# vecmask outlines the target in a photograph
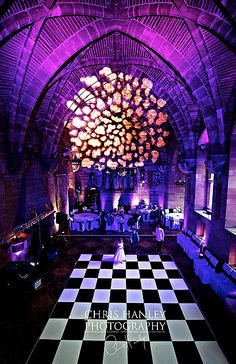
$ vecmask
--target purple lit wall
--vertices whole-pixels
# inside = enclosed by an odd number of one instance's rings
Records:
[[[72,117],[66,105],[82,86],[80,78],[97,74],[102,67],[107,66],[134,76],[141,80],[145,77],[153,82],[153,93],[166,100],[166,112],[169,118],[171,135],[159,161],[169,163],[167,174],[158,186],[150,185],[147,181],[142,187],[138,186],[138,193],[125,196],[132,206],[140,199],[168,207],[183,205],[183,196],[185,192],[185,223],[195,232],[199,225],[205,224],[207,243],[217,255],[226,261],[236,261],[235,254],[236,235],[227,228],[234,228],[234,216],[233,209],[236,199],[232,182],[236,167],[234,162],[228,167],[230,145],[232,132],[235,125],[236,83],[235,27],[236,7],[235,2],[196,1],[168,2],[139,0],[113,1],[87,0],[86,5],[59,1],[49,2],[16,0],[12,2],[4,2],[4,12],[0,20],[0,188],[0,230],[5,230],[28,218],[31,208],[36,207],[39,212],[48,199],[56,209],[58,204],[57,175],[66,173],[67,177],[67,188],[72,195],[75,181],[63,153],[71,147],[64,125]],[[197,164],[198,142],[201,135],[200,144],[209,144],[204,157],[215,170],[214,195],[211,221],[195,212],[196,207],[203,208],[204,183],[202,174],[193,169],[186,179],[185,188],[177,186],[172,182],[179,178],[179,173],[171,157],[174,153],[174,145],[178,146],[178,157],[184,161],[194,160]],[[118,194],[112,195],[102,193],[103,208],[117,205]],[[88,178],[87,173],[81,172],[81,179],[83,192]],[[222,174],[217,170],[222,166]]]

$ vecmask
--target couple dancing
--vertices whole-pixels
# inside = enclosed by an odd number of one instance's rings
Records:
[[[125,256],[123,239],[121,237],[114,255],[114,262],[119,263],[121,263],[126,260]],[[130,238],[132,253],[135,253],[136,251],[139,240],[139,237],[138,232],[136,228],[133,228],[131,231]]]

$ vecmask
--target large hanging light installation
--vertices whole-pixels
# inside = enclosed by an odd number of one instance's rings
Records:
[[[106,166],[111,168],[122,167],[142,167],[145,160],[150,160],[154,163],[157,162],[159,155],[159,149],[166,145],[164,140],[169,134],[166,124],[168,116],[161,110],[166,104],[165,100],[156,98],[151,92],[153,84],[149,79],[143,78],[141,82],[136,78],[128,74],[121,72],[113,72],[109,67],[105,67],[99,71],[99,79],[96,76],[81,78],[86,87],[80,89],[78,93],[74,96],[74,100],[67,101],[67,107],[76,114],[67,124],[70,134],[71,148],[75,156],[82,161],[82,167],[97,167]]]

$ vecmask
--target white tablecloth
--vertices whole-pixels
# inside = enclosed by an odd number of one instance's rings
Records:
[[[81,224],[79,223],[83,222],[84,226],[84,230],[91,230],[94,228],[98,228],[99,226],[98,222],[99,216],[98,214],[90,213],[82,213],[78,214],[75,214],[72,218],[73,220],[71,226],[73,231],[74,230],[80,230],[81,232]],[[83,229],[82,230],[83,232]]]
[[[119,231],[119,232],[126,231],[130,231],[130,227],[128,225],[128,221],[131,216],[132,215],[126,214],[125,213],[124,218],[122,218],[117,215],[113,216],[113,221],[110,225],[109,220],[110,219],[107,219],[106,226],[106,230]]]
[[[165,214],[165,226],[168,227],[173,226],[170,228],[174,229],[178,229],[181,221],[183,221],[184,217],[183,213],[168,213],[170,214]],[[173,222],[172,226],[171,224],[171,219]]]

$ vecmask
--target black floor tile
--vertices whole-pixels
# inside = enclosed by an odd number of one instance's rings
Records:
[[[68,318],[70,314],[74,303],[72,302],[58,302],[54,308],[54,309],[51,315],[51,318]]]
[[[77,287],[77,289],[80,288],[82,282],[82,278],[69,278],[65,287],[66,288],[76,289]]]
[[[111,290],[110,297],[110,302],[125,303],[126,301],[126,290],[122,290],[118,289],[120,290]]]
[[[113,269],[112,278],[126,278],[126,270],[124,269],[115,269],[114,271]]]
[[[184,316],[182,311],[179,305],[180,304],[170,303],[162,303],[163,310],[165,313],[165,318],[169,320],[184,320]]]
[[[195,341],[211,341],[215,340],[213,335],[208,326],[205,320],[187,320],[187,323],[191,332],[192,335]]]
[[[193,303],[195,302],[192,295],[189,290],[175,290],[175,294],[179,303]]]
[[[47,364],[51,364],[55,355],[57,349],[60,342],[60,340],[39,340],[37,343],[31,356],[27,362],[27,364],[43,364],[41,363]]]
[[[155,279],[157,287],[157,289],[172,289],[172,287],[170,283],[169,279]]]
[[[143,290],[142,293],[143,293],[144,303],[160,303],[160,298],[158,292],[154,290]]]
[[[107,318],[108,311],[109,307],[109,303],[92,303],[90,310],[89,317],[91,319],[101,319],[106,320]]]
[[[142,269],[138,272],[140,272],[140,278],[154,278],[153,273],[151,269]]]
[[[138,262],[126,262],[126,269],[138,269]]]
[[[184,341],[186,342],[173,342],[174,347],[178,362],[178,364],[185,364],[189,363],[194,364],[203,364],[202,360],[196,346],[194,342],[188,342]]]
[[[86,269],[88,267],[89,261],[77,261],[76,265],[75,266],[76,269],[82,268],[80,269]]]
[[[126,285],[127,289],[140,289],[141,291],[141,283],[140,279],[135,279],[135,278],[133,279],[126,279]]]
[[[83,341],[82,344],[80,353],[78,361],[78,364],[91,363],[102,364],[103,360],[104,348],[104,342],[100,341]]]
[[[148,320],[148,329],[149,337],[150,341],[171,341],[171,339],[167,323],[165,320]]]
[[[73,319],[69,319],[66,325],[65,329],[63,333],[62,340],[81,340],[83,339],[86,326],[86,321],[84,320]]]
[[[177,270],[179,269],[167,269],[166,271],[168,278],[182,278],[182,277],[179,271]]]
[[[128,343],[128,363],[138,363],[153,364],[151,352],[150,343],[148,342],[136,341],[138,342],[134,342]]]
[[[94,290],[90,289],[80,289],[76,298],[76,302],[91,302],[94,294]]]
[[[99,269],[87,269],[84,276],[86,278],[97,278],[99,274]]]

